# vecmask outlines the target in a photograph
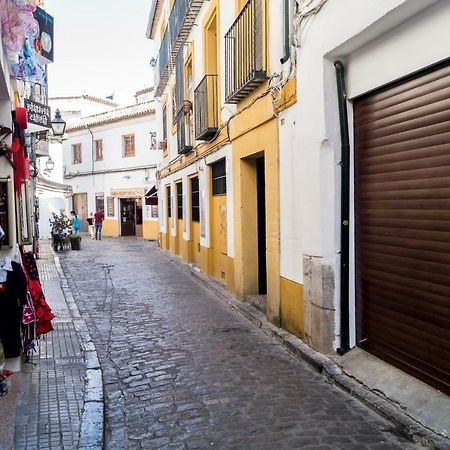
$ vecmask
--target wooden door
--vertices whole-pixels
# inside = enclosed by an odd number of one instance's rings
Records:
[[[73,209],[78,216],[80,223],[80,230],[85,233],[88,229],[87,219],[88,217],[88,204],[87,193],[77,193],[73,195]]]
[[[121,236],[133,236],[136,234],[135,219],[135,199],[121,199],[120,202],[121,226]]]

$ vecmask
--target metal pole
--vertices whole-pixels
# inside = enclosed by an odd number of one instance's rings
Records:
[[[345,90],[345,72],[344,67],[341,61],[336,61],[334,64],[336,72],[337,89],[340,124],[341,146],[341,222],[340,226],[341,246],[340,277],[341,290],[340,293],[340,303],[341,315],[340,319],[341,328],[340,332],[341,336],[341,344],[338,353],[343,354],[347,352],[350,348],[349,341],[349,241],[350,199],[350,151],[348,121],[347,108],[347,100]]]

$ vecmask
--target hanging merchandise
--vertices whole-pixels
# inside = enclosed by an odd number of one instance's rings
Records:
[[[31,33],[37,34],[38,26],[33,14],[36,8],[36,0],[0,0],[0,16],[3,46],[8,52],[19,53],[24,46],[26,37]]]
[[[16,192],[20,197],[22,190],[22,184],[28,179],[30,179],[30,164],[25,149],[25,135],[23,125],[23,117],[20,118],[22,122],[22,128],[17,118],[17,110],[19,110],[19,116],[24,114],[20,111],[24,108],[16,108],[16,110],[12,111],[13,127],[14,130],[13,135],[12,143],[9,151],[9,155],[14,165],[14,183]]]
[[[27,303],[27,281],[21,265],[13,261],[7,259],[0,261],[0,339],[3,344],[5,358],[10,358],[19,357],[22,349],[21,328],[23,306]]]
[[[31,43],[35,40],[34,34],[30,34],[26,39],[21,51],[14,59],[11,59],[10,66],[10,73],[13,78],[20,80],[34,83],[47,84],[46,73],[42,65],[38,61],[36,53]]]
[[[36,333],[38,337],[51,331],[54,329],[51,321],[55,316],[46,301],[39,278],[38,270],[34,256],[32,252],[24,252],[22,256],[24,268],[27,276],[28,290],[31,296],[34,313],[36,320]]]
[[[5,365],[5,359],[3,345],[0,339],[0,399],[8,393],[8,389],[9,387],[7,379],[11,374],[11,372],[6,370]]]

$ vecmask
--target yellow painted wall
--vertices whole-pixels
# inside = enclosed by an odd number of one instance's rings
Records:
[[[244,159],[263,156],[265,160],[266,192],[266,239],[267,279],[267,317],[272,323],[279,324],[280,314],[280,253],[279,238],[280,234],[279,225],[279,166],[278,131],[277,120],[273,119],[272,104],[269,109],[265,99],[242,114],[242,117],[233,121],[232,134],[237,135],[232,144],[233,160],[235,247],[235,279],[236,293],[240,296],[257,293],[257,265],[256,216],[252,211],[256,211],[256,168],[253,161]]]
[[[175,252],[176,254],[181,256],[182,247],[183,235],[183,220],[177,219],[176,226],[176,233],[175,242],[176,240]]]
[[[163,249],[168,250],[169,248],[169,242],[168,235],[169,234],[160,232],[160,247]]]
[[[155,240],[159,239],[158,238],[158,221],[154,220],[152,221],[144,221],[143,224],[143,235],[144,239]]]
[[[226,195],[221,195],[219,196],[212,196],[210,206],[211,241],[212,257],[212,275],[221,283],[226,285],[227,283],[228,262],[227,251],[227,216]]]
[[[200,237],[200,222],[191,222],[191,228],[190,233],[191,239],[189,243],[189,261],[200,267],[201,265],[201,260]]]
[[[110,219],[105,219],[103,222],[102,231],[102,235],[105,236],[114,237],[118,237],[119,235],[119,222],[118,220]]]
[[[304,338],[304,306],[303,285],[302,285],[282,277],[280,282],[281,288],[280,315],[281,326],[291,333],[301,338]]]

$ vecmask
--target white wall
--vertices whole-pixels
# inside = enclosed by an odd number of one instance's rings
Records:
[[[322,256],[324,262],[335,266],[336,291],[335,300],[338,311],[340,230],[340,137],[334,60],[341,59],[346,67],[349,96],[359,95],[450,56],[450,41],[445,37],[450,21],[450,5],[449,1],[423,0],[346,0],[329,0],[317,16],[313,18],[301,41],[301,46],[298,51],[297,80],[298,103],[280,118],[285,122],[280,127],[281,207],[281,275],[301,283],[303,279],[302,255]],[[352,115],[352,106],[349,102],[349,119],[351,125]],[[352,338],[354,344],[354,327]]]

